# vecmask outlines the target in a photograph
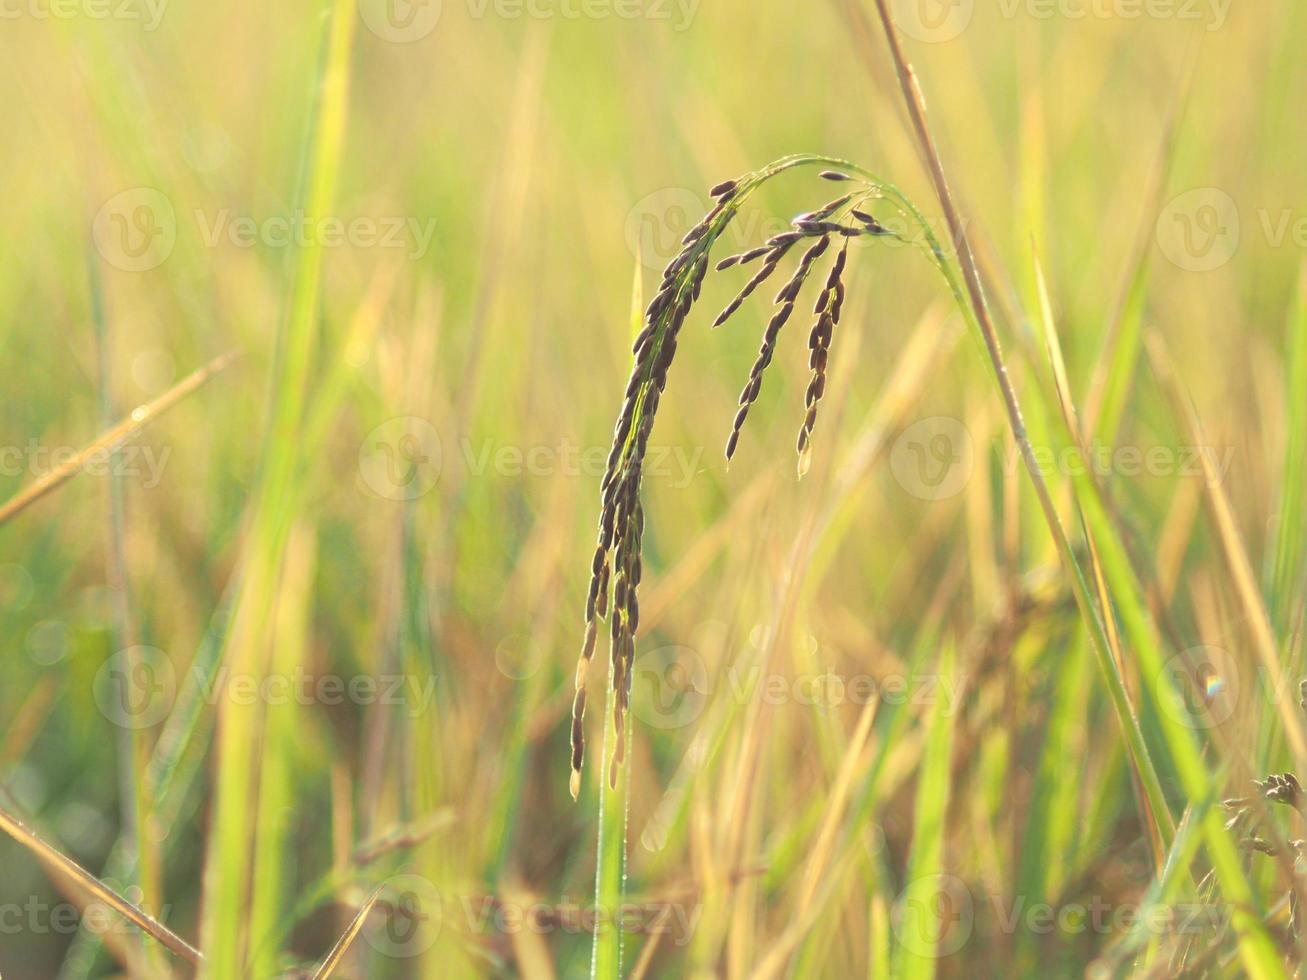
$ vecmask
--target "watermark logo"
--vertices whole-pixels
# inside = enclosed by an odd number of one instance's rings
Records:
[[[538,672],[540,665],[539,659],[533,657],[532,637],[525,633],[516,633],[502,639],[496,646],[494,658],[497,667],[503,675],[513,680],[525,680]]]
[[[941,43],[955,39],[970,25],[974,12],[974,0],[893,0],[893,16],[898,27],[907,35],[919,41],[930,43]]]
[[[1239,209],[1231,196],[1218,188],[1204,187],[1191,190],[1172,199],[1159,215],[1156,226],[1156,236],[1159,247],[1168,260],[1181,269],[1194,272],[1212,271],[1228,263],[1238,248],[1241,230]]]
[[[686,187],[670,187],[655,191],[640,199],[628,213],[624,228],[626,245],[633,256],[637,255],[648,269],[661,270],[681,251],[683,238],[697,223],[707,210],[702,198]]]
[[[170,256],[175,246],[177,234],[176,216],[171,200],[159,190],[148,187],[138,187],[123,191],[108,199],[95,215],[92,225],[92,235],[97,251],[106,262],[122,271],[141,272],[156,268]]]
[[[638,719],[653,728],[664,730],[683,728],[695,722],[702,713],[712,691],[705,662],[694,649],[682,646],[664,646],[637,655],[632,666],[632,711]]]
[[[974,469],[974,446],[970,432],[959,420],[945,416],[935,416],[919,420],[903,430],[890,451],[890,469],[899,485],[910,494],[922,500],[936,501],[953,497],[965,487]]]
[[[383,40],[394,43],[410,43],[418,41],[431,34],[440,19],[442,8],[442,0],[358,0],[358,7],[361,19],[370,31]]]
[[[403,416],[388,420],[370,431],[361,444],[358,455],[358,469],[363,484],[375,496],[391,500],[413,500],[429,492],[438,482],[442,467],[442,448],[440,438],[433,425],[425,419],[413,416]]]
[[[891,926],[899,942],[908,952],[920,957],[941,958],[957,952],[970,939],[974,926],[974,902],[970,891],[962,880],[950,874],[940,873],[913,880],[898,896],[891,911]]]
[[[438,937],[442,920],[442,899],[439,891],[431,881],[416,874],[400,874],[388,880],[374,910],[363,926],[364,939],[375,950],[390,957],[407,958],[418,956],[430,949]]]
[[[108,658],[97,671],[93,684],[93,696],[102,714],[113,724],[129,729],[150,728],[164,720],[171,709],[177,690],[175,670],[169,657],[159,648],[141,645],[128,648]]]
[[[1208,729],[1224,723],[1232,717],[1240,697],[1240,679],[1237,664],[1228,652],[1218,647],[1206,645],[1190,648],[1169,659],[1162,669],[1162,708],[1175,720],[1191,729]]]

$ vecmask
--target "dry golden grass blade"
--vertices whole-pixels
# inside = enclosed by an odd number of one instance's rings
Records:
[[[854,781],[870,766],[871,754],[867,747],[879,702],[871,699],[864,707],[828,795],[828,804],[801,881],[795,906],[801,914],[772,945],[751,975],[756,980],[770,980],[783,974],[794,952],[824,911],[826,900],[834,890],[840,875],[830,873],[838,832],[847,810]],[[846,869],[854,862],[845,862]]]
[[[352,795],[351,778],[348,765],[342,760],[333,760],[331,767],[331,818],[332,872],[342,884],[337,891],[337,898],[343,903],[345,883],[348,879],[354,827],[354,811]],[[342,931],[347,927],[342,910],[340,914]]]
[[[810,907],[833,851],[840,822],[847,806],[853,781],[863,767],[863,752],[869,738],[879,702],[872,698],[864,707],[852,737],[849,742],[835,780],[829,792],[825,816],[806,868],[800,887],[798,905],[802,908]]]
[[[170,977],[172,972],[163,969],[163,964],[158,962],[147,963],[137,933],[125,929],[107,929],[99,932],[105,951],[125,970],[125,975],[145,978]],[[94,915],[105,907],[89,895],[79,883],[61,874],[49,875],[50,886],[83,917],[94,909]],[[22,809],[6,788],[0,785],[0,797],[16,809]],[[87,921],[83,918],[83,926],[89,928]]]
[[[117,912],[177,955],[194,964],[199,964],[203,958],[198,950],[138,907],[114,891],[89,872],[57,850],[28,828],[15,816],[0,806],[0,828],[42,861],[84,889],[95,899]]]
[[[345,956],[364,925],[368,916],[377,902],[383,890],[384,886],[375,889],[357,912],[344,932],[313,974],[314,980],[325,980],[332,975]]]
[[[812,910],[803,910],[801,916],[788,926],[762,961],[747,975],[749,980],[773,980],[784,975],[786,965],[803,938],[816,922],[819,916]],[[833,894],[840,890],[855,866],[855,862],[850,861],[834,869],[819,881],[820,893],[815,900],[815,909],[825,908]]]
[[[94,457],[118,448],[138,433],[148,423],[174,406],[232,363],[240,355],[236,350],[221,355],[195,371],[155,400],[137,407],[119,423],[106,431],[63,464],[55,467],[0,507],[0,525],[4,524],[31,505],[66,482]]]
[[[1278,685],[1284,678],[1270,617],[1234,517],[1223,479],[1210,452],[1198,451],[1208,510],[1251,635],[1255,652],[1271,683]],[[1209,446],[1204,428],[1192,399],[1175,372],[1169,352],[1161,335],[1151,330],[1144,340],[1154,372],[1167,390],[1187,428],[1193,444],[1201,450]],[[1307,740],[1300,712],[1293,698],[1275,698],[1276,707],[1283,722],[1286,738],[1299,767],[1307,761]]]
[[[767,730],[764,721],[770,713],[764,699],[752,699],[747,707],[741,753],[734,791],[728,795],[729,805],[723,808],[723,836],[731,842],[725,850],[732,866],[747,864],[743,841],[749,823],[747,816],[752,807],[758,767]],[[816,503],[807,509],[799,529],[794,536],[787,565],[789,572],[779,587],[774,617],[769,625],[765,666],[766,671],[774,670],[777,656],[787,648],[787,640],[793,628],[805,581],[812,565],[816,547],[819,542],[824,511]],[[842,416],[847,396],[847,385],[860,339],[853,331],[848,346],[848,356],[842,359],[837,371],[831,399],[836,420],[831,429],[838,429],[838,419]],[[827,453],[821,466],[812,473],[814,500],[820,500],[830,481],[832,465]]]
[[[543,931],[536,928],[511,929],[510,940],[518,975],[531,980],[556,980],[558,974],[553,963],[547,938]],[[529,910],[541,901],[541,895],[532,892],[520,878],[513,876],[501,888],[501,896],[507,906]]]
[[[774,709],[765,698],[750,698],[745,709],[731,785],[718,817],[718,840],[728,868],[744,866],[759,845],[760,823],[756,806],[766,742],[772,730],[769,723]],[[766,674],[775,673],[779,656],[789,649],[804,589],[821,536],[821,528],[825,511],[821,504],[832,478],[833,465],[829,454],[825,454],[811,473],[813,502],[806,510],[788,550],[787,575],[777,588],[774,612],[769,622],[760,662]],[[758,881],[750,879],[740,883],[734,891],[725,938],[727,976],[742,975],[757,946],[756,924],[747,912],[758,893]],[[852,331],[832,385],[832,430],[838,430],[846,405],[848,385],[860,340],[858,332]]]
[[[819,521],[810,583],[821,582],[834,550],[830,544],[846,526],[856,508],[866,499],[858,492],[910,417],[909,413],[920,401],[934,372],[947,362],[962,332],[941,308],[932,308],[921,317],[887,377],[884,388],[844,459],[835,467],[825,508]],[[929,517],[942,527],[952,522],[952,515],[941,511]],[[923,533],[922,556],[932,551],[930,536]]]
[[[708,571],[721,552],[737,540],[737,536],[755,520],[776,481],[775,472],[765,471],[753,480],[746,490],[735,498],[728,512],[697,538],[693,546],[659,579],[649,584],[647,597],[642,601],[641,634],[659,625],[670,609],[687,594]]]
[[[642,980],[647,976],[662,937],[661,933],[655,933],[647,938],[629,976],[629,980]]]
[[[1159,597],[1163,604],[1169,604],[1180,582],[1185,554],[1193,535],[1193,529],[1201,503],[1202,491],[1196,480],[1181,481],[1177,487],[1159,536],[1156,551],[1157,582]]]
[[[919,320],[887,378],[885,387],[869,417],[869,422],[837,469],[832,489],[835,508],[854,500],[854,491],[866,477],[884,450],[887,437],[903,424],[910,410],[918,403],[933,372],[948,360],[963,331],[949,318],[947,308],[936,306],[926,311]]]

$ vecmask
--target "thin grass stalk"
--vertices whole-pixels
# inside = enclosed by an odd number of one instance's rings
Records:
[[[0,829],[48,865],[85,890],[89,895],[117,912],[177,955],[194,964],[202,963],[203,958],[198,950],[144,910],[126,899],[31,830],[17,817],[0,806]]]
[[[231,364],[240,355],[236,350],[217,357],[192,373],[156,399],[137,407],[126,417],[104,431],[94,440],[61,464],[51,468],[41,477],[0,506],[0,525],[4,524],[75,476],[90,461],[102,454],[118,448],[136,436],[144,426],[173,407]]]
[[[384,885],[374,890],[359,909],[344,932],[313,974],[312,980],[328,980],[340,965],[365,924],[368,917],[384,890]]]

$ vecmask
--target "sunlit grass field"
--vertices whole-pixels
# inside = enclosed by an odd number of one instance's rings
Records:
[[[0,633],[0,977],[952,977],[1297,976],[1304,954],[1300,768],[1307,763],[1303,640],[1307,422],[1306,9],[1290,0],[919,0],[753,4],[691,0],[310,0],[202,5],[172,0],[18,0],[0,10],[5,150],[0,156]],[[846,308],[836,328],[806,475],[796,475],[814,291],[801,294],[728,465],[723,451],[785,268],[719,329],[709,329],[750,273],[710,268],[681,335],[643,463],[643,570],[624,763],[614,770],[606,623],[590,668],[580,798],[569,795],[569,730],[605,470],[645,308],[720,184],[796,152],[848,159],[902,190],[942,245],[942,278],[909,215],[872,201],[889,234],[849,238]],[[958,252],[879,17],[891,9],[916,76],[1026,431],[1015,433],[977,313]],[[841,191],[809,170],[783,173],[751,195],[717,242],[712,261],[759,246]]]

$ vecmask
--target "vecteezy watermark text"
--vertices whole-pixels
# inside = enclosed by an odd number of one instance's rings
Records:
[[[315,218],[298,209],[287,215],[274,215],[258,219],[248,215],[234,215],[226,208],[210,213],[198,208],[193,214],[205,247],[217,247],[225,241],[235,248],[253,248],[260,245],[272,248],[319,246],[326,248],[349,246],[359,248],[404,249],[408,258],[421,259],[427,252],[435,232],[435,218],[420,219],[413,216],[358,216],[347,219],[331,216]]]
[[[1061,20],[1072,23],[1115,20],[1131,22],[1141,20],[1166,21],[1184,24],[1202,24],[1208,32],[1221,30],[1225,25],[1234,0],[998,0],[992,8],[1004,21],[1013,21],[1020,17],[1035,21]],[[976,0],[892,0],[895,21],[902,31],[916,40],[931,43],[947,42],[959,37],[971,24],[977,9]]]
[[[0,0],[0,20],[13,20],[25,18],[33,20],[70,20],[82,18],[92,20],[136,21],[141,23],[144,31],[152,32],[159,26],[169,0]]]
[[[701,0],[463,0],[468,18],[477,21],[493,18],[509,21],[522,20],[600,21],[619,20],[669,23],[673,31],[682,32],[689,28],[697,12]],[[422,40],[436,29],[448,0],[358,0],[360,17],[371,32],[382,40],[403,44]]]
[[[348,676],[332,673],[315,674],[300,667],[289,673],[247,674],[231,672],[224,665],[203,692],[209,705],[223,698],[235,705],[248,706],[260,703],[271,706],[294,704],[302,706],[319,705],[406,706],[413,718],[423,715],[430,705],[435,692],[436,680],[434,675],[420,677],[409,674],[373,674],[361,673]]]
[[[1029,460],[1042,475],[1073,477],[1087,475],[1130,479],[1174,477],[1203,480],[1205,484],[1220,484],[1227,478],[1237,452],[1233,445],[1113,445],[1095,440],[1083,446],[1032,445]],[[948,416],[930,416],[907,425],[892,444],[889,468],[897,483],[912,496],[929,501],[947,500],[962,492],[976,471],[979,453],[970,429],[959,419]],[[1022,469],[1021,451],[1012,445],[1001,459],[1005,474],[1012,475]]]
[[[626,902],[608,908],[577,901],[565,896],[560,900],[481,893],[443,894],[430,879],[415,873],[401,873],[386,881],[372,913],[363,925],[363,939],[377,951],[394,958],[416,957],[432,947],[443,931],[460,937],[564,934],[573,935],[599,934],[618,926],[624,934],[660,937],[672,945],[683,946],[690,942],[703,911],[700,904],[669,899]]]
[[[72,936],[84,927],[95,935],[119,934],[123,935],[139,932],[139,928],[133,923],[114,912],[102,902],[91,901],[82,909],[69,902],[50,903],[35,895],[29,895],[24,902],[0,903],[0,936],[49,935]],[[140,888],[131,886],[124,891],[130,901],[140,902]],[[161,918],[168,917],[171,906],[165,904]]]
[[[550,442],[529,443],[458,435],[454,448],[447,452],[441,436],[429,420],[416,416],[399,416],[383,422],[367,433],[358,450],[358,472],[363,487],[370,495],[393,500],[414,500],[432,490],[446,471],[456,471],[471,479],[550,479],[567,478],[602,479],[611,448],[606,445],[583,445],[564,436]],[[703,469],[704,446],[650,445],[642,469],[644,477],[683,491]]]
[[[113,449],[100,449],[89,451],[78,470],[90,476],[140,479],[143,489],[153,489],[159,485],[172,450],[170,446],[154,447],[149,445],[129,444]],[[76,459],[80,450],[71,446],[48,446],[32,438],[23,446],[0,446],[0,476],[13,477],[29,476],[39,478],[64,467]]]
[[[970,942],[979,920],[985,920],[980,932],[985,935],[1078,936],[1121,936],[1132,931],[1155,937],[1191,936],[1203,933],[1218,935],[1228,923],[1230,909],[1219,904],[1197,903],[1158,904],[1109,900],[1098,894],[1058,902],[1032,901],[1025,895],[976,894],[966,882],[953,874],[937,873],[911,880],[894,901],[890,923],[899,942],[916,955],[939,959],[958,953]]]
[[[429,251],[436,229],[436,219],[405,215],[310,215],[301,210],[260,216],[236,213],[227,208],[212,210],[197,208],[190,214],[201,246],[212,249],[220,247],[281,249],[306,247],[401,250],[409,260],[421,260]],[[189,227],[179,215],[170,197],[156,188],[141,186],[122,191],[107,199],[92,218],[92,235],[97,251],[108,264],[126,272],[147,272],[166,262]]]
[[[196,670],[191,679],[206,703],[213,706],[222,701],[238,706],[333,706],[342,705],[404,707],[413,719],[425,715],[433,702],[437,681],[434,674],[378,673],[316,673],[298,665],[289,672],[273,671],[261,674],[234,672],[224,665],[210,677]],[[102,714],[115,725],[131,729],[149,728],[162,722],[171,712],[180,686],[177,672],[168,654],[154,646],[132,646],[110,657],[98,668],[93,685],[93,696]]]

